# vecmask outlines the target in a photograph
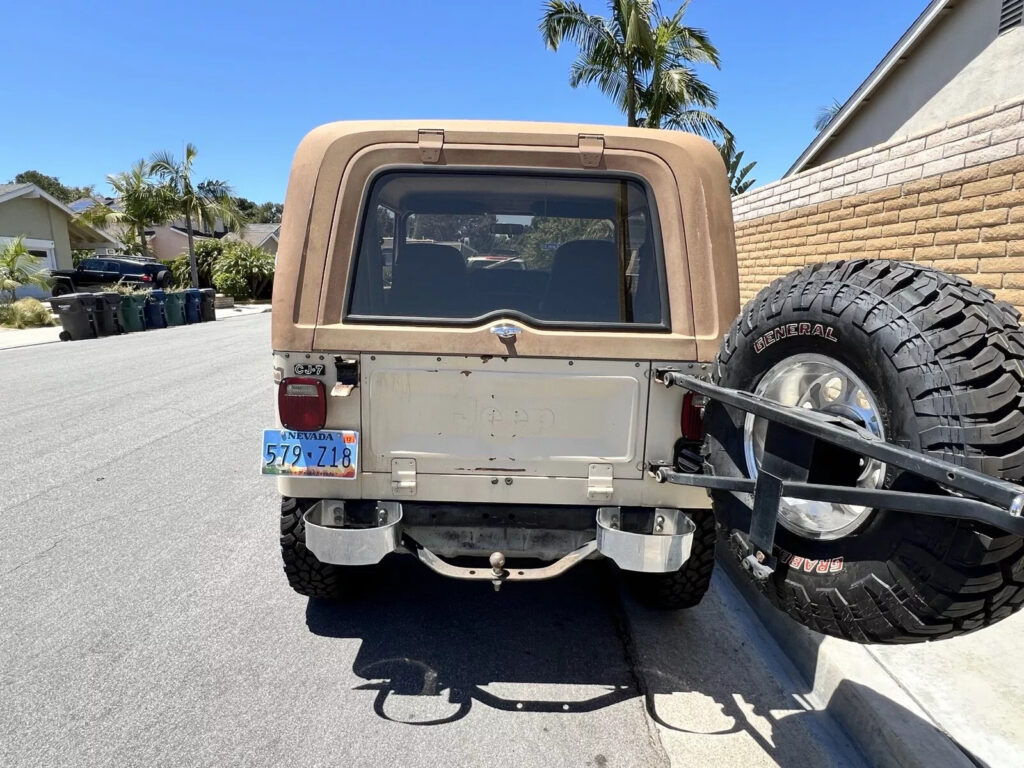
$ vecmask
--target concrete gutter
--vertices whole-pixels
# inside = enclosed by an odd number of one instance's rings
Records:
[[[870,647],[824,636],[808,630],[774,607],[759,593],[730,553],[720,551],[717,564],[727,575],[809,685],[809,698],[825,708],[836,720],[870,764],[898,768],[1017,766],[1024,751],[1024,741],[1011,746],[1001,738],[992,739],[976,732],[986,716],[958,696],[967,676],[977,677],[971,667],[952,662],[942,667],[919,665],[916,674],[898,660],[903,656],[958,642],[958,638],[930,646]],[[937,715],[921,693],[922,687],[942,692],[959,714],[955,723]],[[979,699],[982,710],[1001,707],[1002,701]],[[988,690],[987,684],[974,681],[974,687]],[[985,633],[963,639],[985,639]],[[1013,718],[1014,704],[1005,715]],[[1012,657],[1002,657],[1003,664]]]

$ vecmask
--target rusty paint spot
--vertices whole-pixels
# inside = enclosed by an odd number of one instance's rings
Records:
[[[467,377],[471,376],[472,371],[470,370],[463,370],[462,369],[461,374]]]
[[[489,362],[493,357],[492,355],[482,355],[480,359],[485,364]]]

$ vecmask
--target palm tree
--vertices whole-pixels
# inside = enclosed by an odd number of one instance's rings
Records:
[[[113,224],[121,225],[123,241],[139,244],[141,254],[145,256],[148,250],[146,235],[147,227],[167,223],[174,214],[175,199],[172,190],[165,184],[154,184],[151,178],[150,165],[141,158],[129,170],[107,176],[107,182],[113,189],[117,198],[116,208],[98,201],[79,216],[90,225],[103,227]]]
[[[830,104],[820,107],[817,113],[814,125],[815,129],[819,132],[823,131],[839,113],[844,105],[834,98]]]
[[[172,211],[185,218],[192,286],[197,288],[199,284],[198,268],[195,254],[193,222],[198,223],[214,232],[218,223],[229,229],[240,228],[245,222],[233,198],[233,190],[226,182],[218,180],[207,180],[194,184],[192,178],[192,167],[198,152],[193,144],[187,143],[181,161],[176,160],[172,154],[166,151],[153,154],[149,168],[151,172],[162,178],[173,196]]]
[[[729,180],[731,193],[734,197],[746,191],[755,183],[757,179],[746,179],[756,164],[756,160],[746,165],[742,165],[744,151],[736,152],[734,139],[730,136],[724,141],[716,144],[725,164]]]
[[[671,17],[660,18],[655,29],[649,81],[640,96],[640,110],[645,114],[638,124],[654,128],[672,128],[692,132],[707,138],[731,135],[722,122],[710,112],[718,105],[717,95],[698,75],[692,64],[703,63],[720,66],[718,53],[704,30],[685,26],[682,22],[688,1]]]
[[[19,236],[6,244],[0,251],[0,294],[8,294],[8,301],[14,302],[17,289],[26,286],[35,286],[46,289],[50,287],[52,281],[48,273],[37,268],[34,258],[23,242],[23,236]]]
[[[610,18],[587,14],[579,3],[568,0],[548,0],[539,28],[547,46],[554,51],[566,40],[572,41],[580,51],[571,68],[571,87],[594,83],[623,110],[629,126],[665,127],[692,131],[706,136],[727,135],[725,128],[709,111],[717,105],[717,96],[699,77],[692,65],[702,63],[720,66],[718,53],[705,31],[683,25],[683,18],[689,4],[688,0],[670,17],[661,17],[655,0],[609,0]]]

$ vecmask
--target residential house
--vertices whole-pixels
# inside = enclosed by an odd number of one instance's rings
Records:
[[[964,275],[975,284],[992,289],[997,296],[1024,310],[1024,3],[1019,0],[932,0],[913,24],[803,152],[783,179],[733,199],[742,297],[745,301],[774,278],[804,264],[844,258],[884,258],[914,261]]]
[[[73,210],[32,183],[0,184],[0,246],[22,235],[25,244],[37,261],[38,269],[73,269],[72,250],[85,249],[116,252],[121,245],[108,234],[81,222]],[[45,292],[32,288],[23,288],[18,295],[45,295]]]
[[[267,224],[247,224],[240,233],[230,232],[224,236],[224,242],[241,241],[246,242],[276,256],[277,253],[281,224],[276,222]]]

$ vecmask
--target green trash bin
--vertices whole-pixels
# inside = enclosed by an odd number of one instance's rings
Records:
[[[121,322],[124,332],[139,332],[146,330],[145,317],[144,313],[147,297],[144,293],[121,295]]]
[[[167,322],[167,326],[175,326],[186,324],[185,307],[186,296],[184,291],[176,290],[166,292],[166,300],[165,307]]]

